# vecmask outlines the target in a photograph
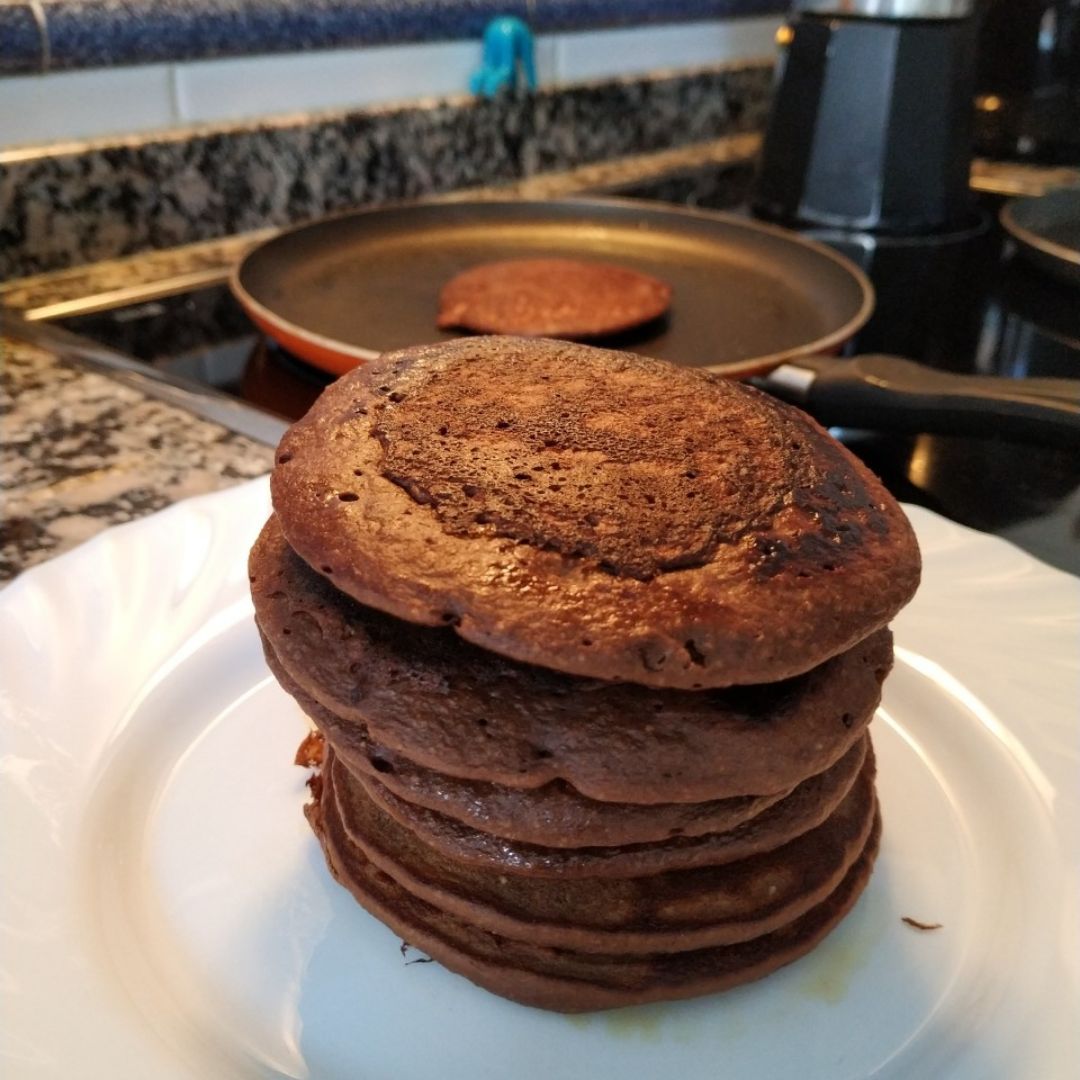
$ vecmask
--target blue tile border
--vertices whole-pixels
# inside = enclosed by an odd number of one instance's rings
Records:
[[[776,0],[532,0],[528,21],[534,31],[540,33],[717,19],[787,13],[791,7],[791,0],[780,2]]]
[[[42,29],[32,7],[28,4],[0,4],[0,74],[11,73],[40,72],[48,63]]]
[[[479,37],[488,20],[497,15],[519,15],[537,33],[780,13],[788,9],[786,0],[51,0],[47,3],[0,4],[0,75],[172,61],[328,48]],[[34,11],[45,14],[48,48],[43,47]]]

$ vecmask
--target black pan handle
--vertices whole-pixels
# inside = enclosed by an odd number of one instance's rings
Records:
[[[801,406],[824,425],[908,432],[1003,437],[1070,446],[1080,445],[1080,380],[1048,378],[1019,379],[955,374],[938,370],[898,357],[883,355],[866,355],[848,359],[808,356],[783,365],[755,382],[760,388]]]

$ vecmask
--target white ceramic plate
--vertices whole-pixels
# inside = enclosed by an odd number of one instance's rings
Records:
[[[897,623],[898,662],[874,727],[885,823],[884,847],[872,883],[851,917],[813,954],[756,985],[697,1001],[569,1018],[514,1006],[411,954],[331,880],[302,815],[304,773],[289,763],[306,723],[264,668],[247,595],[244,554],[269,509],[265,481],[254,482],[116,529],[21,577],[0,595],[3,680],[0,776],[3,881],[0,923],[3,1011],[0,1074],[7,1078],[219,1078],[238,1077],[547,1079],[779,1077],[1058,1078],[1079,1060],[1077,907],[1080,854],[1080,583],[1005,544],[913,508],[926,563],[924,586]],[[902,922],[904,916],[942,926],[923,932]]]

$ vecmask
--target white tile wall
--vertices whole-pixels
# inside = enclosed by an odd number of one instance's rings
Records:
[[[0,78],[0,147],[17,144],[46,142],[146,130],[174,125],[178,118],[173,103],[172,69],[170,65],[146,66]]]
[[[729,60],[773,55],[775,51],[774,37],[782,21],[779,17],[769,17],[628,28],[555,35],[557,77],[560,82],[574,82],[642,73],[656,69],[697,67]]]
[[[302,110],[355,106],[459,91],[467,86],[470,73],[477,62],[478,46],[474,41],[393,46],[264,57],[254,57],[189,63],[177,67],[178,106],[182,119],[195,122],[212,121]]]
[[[189,123],[239,120],[303,110],[344,108],[463,92],[480,58],[479,41],[456,41],[280,55],[30,76],[0,78],[0,147],[146,131]],[[636,74],[659,68],[688,68],[726,60],[771,55],[778,18],[759,18],[549,35],[537,39],[537,70],[541,85]]]

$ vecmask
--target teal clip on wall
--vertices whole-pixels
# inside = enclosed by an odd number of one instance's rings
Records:
[[[490,98],[504,88],[516,88],[522,79],[529,90],[536,88],[535,53],[533,36],[528,26],[520,18],[506,16],[493,19],[485,29],[483,36],[483,50],[481,66],[470,78],[471,93]]]

